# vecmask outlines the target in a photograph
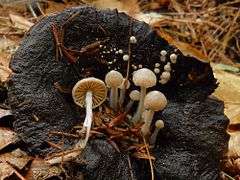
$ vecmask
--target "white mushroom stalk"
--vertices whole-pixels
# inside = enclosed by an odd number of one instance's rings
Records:
[[[135,123],[142,119],[141,118],[144,108],[143,106],[147,88],[151,87],[155,85],[157,80],[156,75],[151,70],[146,68],[142,68],[134,72],[133,77],[133,81],[136,86],[140,86],[141,90],[141,94],[137,110],[133,118],[133,122]]]
[[[124,77],[122,84],[119,86],[120,91],[119,104],[119,105],[121,108],[124,102],[126,91],[126,89],[129,89],[130,85],[130,83],[128,79],[127,81]]]
[[[167,103],[167,100],[164,94],[158,91],[150,91],[146,96],[144,102],[144,109],[145,107],[144,116],[144,125],[143,125],[141,130],[144,136],[147,136],[150,132],[150,127],[153,119],[154,113],[154,112],[162,110],[166,107]]]
[[[86,109],[86,116],[83,125],[82,132],[86,132],[86,136],[84,141],[80,140],[77,144],[76,146],[78,146],[84,148],[89,138],[91,127],[93,116],[93,114],[92,109],[97,107],[102,104],[105,100],[107,95],[107,90],[105,85],[103,81],[99,79],[91,77],[90,78],[86,78],[79,81],[76,84],[73,88],[72,93],[73,99],[75,103],[81,107],[85,107]]]
[[[134,101],[139,101],[140,97],[140,92],[138,90],[135,90],[131,91],[129,95],[130,99],[130,100],[126,107],[125,112],[129,112],[133,105]]]
[[[164,122],[161,120],[157,120],[155,123],[155,129],[150,138],[149,143],[151,145],[155,145],[156,143],[157,136],[159,132],[160,129],[164,128]]]
[[[107,85],[107,86],[111,88],[110,93],[110,107],[114,110],[116,111],[118,108],[118,87],[122,84],[123,80],[123,77],[121,73],[117,71],[113,70],[109,72],[108,72],[105,77],[105,82]]]

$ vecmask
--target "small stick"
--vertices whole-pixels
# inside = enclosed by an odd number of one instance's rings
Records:
[[[154,173],[153,166],[150,154],[149,149],[148,149],[146,141],[144,136],[142,135],[143,140],[144,142],[148,157],[149,157],[149,161],[151,172],[151,180],[154,180]]]

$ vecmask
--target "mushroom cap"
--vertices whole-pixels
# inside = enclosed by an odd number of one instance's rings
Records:
[[[138,70],[133,73],[133,81],[136,86],[139,86],[147,88],[156,85],[156,83],[157,79],[155,74],[154,73],[154,72],[147,68],[143,68]]]
[[[159,111],[165,108],[167,104],[167,100],[164,94],[159,91],[153,91],[149,92],[145,97],[144,102],[144,108],[148,110],[157,111]]]
[[[138,90],[134,90],[130,92],[129,96],[131,99],[131,100],[135,101],[139,101],[140,99],[141,94]]]
[[[164,71],[161,75],[162,80],[163,79],[170,80],[171,76],[170,72]]]
[[[121,73],[117,71],[113,70],[112,70],[106,74],[105,79],[105,83],[106,83],[108,87],[117,87],[121,85],[123,81],[123,77]]]
[[[93,92],[92,93],[92,107],[95,108],[102,104],[105,100],[107,95],[107,89],[104,82],[101,80],[93,77],[89,77],[81,80],[76,83],[72,90],[72,96],[75,103],[81,107],[85,107],[85,101],[86,93],[89,91]]]
[[[123,80],[120,86],[119,85],[119,89],[124,89],[124,85],[125,79],[124,77]],[[127,82],[126,89],[129,89],[130,85],[130,81],[128,79]]]
[[[155,123],[155,127],[158,129],[160,129],[164,128],[164,122],[161,120],[157,120]]]

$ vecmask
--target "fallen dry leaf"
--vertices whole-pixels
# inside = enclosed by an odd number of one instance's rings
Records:
[[[5,162],[0,162],[0,180],[3,180],[9,177],[14,173],[14,168],[13,170],[12,166]]]
[[[15,143],[18,140],[17,135],[16,133],[9,129],[5,128],[0,128],[0,150],[11,144]]]
[[[10,19],[14,26],[20,29],[27,31],[35,24],[29,21],[25,18],[24,17],[12,14],[9,14]]]
[[[227,146],[229,146],[228,150],[229,148],[227,155],[228,157],[236,159],[236,158],[240,158],[240,131],[238,131],[229,133],[231,136],[230,135],[229,145]]]
[[[217,89],[215,90],[214,95],[219,99],[225,102],[225,113],[228,117],[230,120],[230,124],[239,123],[240,123],[240,76],[235,74],[224,71],[220,69],[217,68],[219,67],[214,65],[216,64],[212,64],[212,65],[214,72],[215,77],[218,79],[219,85]]]
[[[7,82],[9,79],[12,73],[12,70],[10,68],[3,66],[0,65],[0,82]]]
[[[28,156],[25,152],[19,149],[17,149],[9,153],[5,153],[0,155],[0,162],[6,162],[21,170],[22,169],[23,169],[32,158],[33,157]]]
[[[50,178],[54,176],[58,176],[62,173],[62,169],[60,167],[56,166],[52,166],[50,165],[45,161],[41,159],[34,159],[30,167],[30,169],[27,174],[25,178],[28,180],[34,180],[39,179],[44,180]]]

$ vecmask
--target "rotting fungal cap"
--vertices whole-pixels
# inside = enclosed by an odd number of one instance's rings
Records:
[[[121,73],[117,71],[113,70],[112,70],[106,74],[105,78],[105,82],[108,87],[117,87],[121,85],[123,81],[123,77]]]
[[[93,92],[92,93],[92,103],[93,101],[92,107],[95,108],[99,106],[105,101],[107,94],[107,89],[104,82],[101,80],[93,77],[89,77],[81,80],[76,83],[72,90],[72,96],[75,103],[81,107],[85,107],[85,101],[86,93],[89,91]]]
[[[140,96],[141,94],[138,90],[134,90],[130,92],[129,97],[132,99],[130,100],[136,101],[140,100]]]
[[[155,91],[157,90],[153,91],[152,91],[148,93],[145,97],[144,101],[144,105],[145,109],[154,111],[158,111],[162,110],[166,107],[167,103],[167,100],[164,94],[159,91]]]
[[[150,69],[146,68],[143,68],[138,70],[133,73],[133,81],[136,86],[139,86],[147,88],[151,87],[155,85],[156,85],[156,83],[157,79],[155,74]]]

